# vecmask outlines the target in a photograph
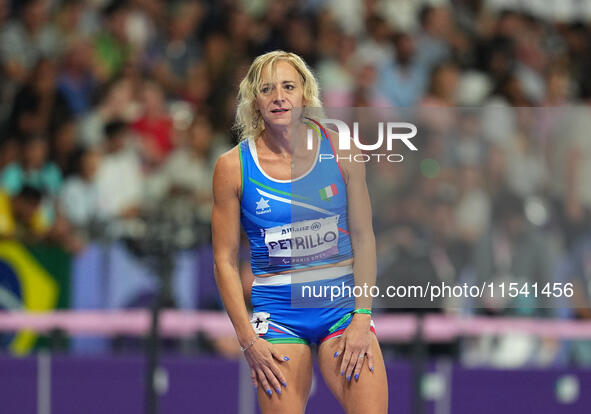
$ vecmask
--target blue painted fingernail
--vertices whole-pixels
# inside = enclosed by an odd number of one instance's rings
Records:
[[[284,361],[288,361],[291,359],[289,358],[290,357],[284,356],[283,360],[284,358]]]
[[[344,372],[341,372],[341,376],[344,376]]]
[[[373,365],[371,368],[370,366],[370,370],[372,373],[374,369]]]
[[[276,390],[278,394],[281,394],[281,391],[279,387],[277,390]]]
[[[357,372],[355,375],[355,379],[358,380],[359,379],[359,375]]]
[[[347,381],[350,381],[351,377],[350,375],[348,376],[347,377]]]
[[[335,358],[339,355],[338,351],[334,353],[334,358]]]
[[[256,384],[254,387],[255,391],[258,390],[258,386]]]
[[[287,387],[287,384],[284,382],[281,384],[285,387]]]
[[[272,391],[269,389],[266,391],[269,396],[273,395],[272,394]]]

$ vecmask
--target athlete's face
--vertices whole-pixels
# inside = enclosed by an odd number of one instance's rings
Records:
[[[261,83],[259,87],[256,102],[256,106],[265,122],[269,126],[287,126],[294,120],[298,120],[304,103],[302,78],[295,68],[288,62],[284,61],[280,61],[276,63],[275,74],[263,67]]]

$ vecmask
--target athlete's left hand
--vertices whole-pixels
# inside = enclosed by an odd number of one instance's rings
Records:
[[[346,377],[348,382],[353,378],[358,379],[366,358],[367,358],[370,370],[373,371],[374,360],[371,345],[371,333],[370,329],[371,315],[363,314],[355,314],[350,324],[345,330],[340,339],[339,347],[335,353],[335,358],[342,354],[341,368],[340,369],[341,375]]]

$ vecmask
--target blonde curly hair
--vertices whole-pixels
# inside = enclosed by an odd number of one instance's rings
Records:
[[[251,65],[245,77],[240,83],[238,97],[238,103],[234,128],[239,132],[241,140],[251,137],[256,137],[261,134],[264,129],[264,123],[257,112],[255,102],[261,82],[263,68],[267,67],[267,70],[274,74],[278,61],[288,61],[302,77],[304,106],[314,108],[321,108],[322,104],[319,98],[319,90],[318,83],[311,70],[301,57],[293,53],[277,50],[258,56]]]

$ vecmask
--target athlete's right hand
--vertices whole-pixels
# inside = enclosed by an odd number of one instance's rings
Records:
[[[289,358],[276,350],[272,344],[263,339],[259,339],[250,347],[244,353],[247,361],[251,369],[251,378],[255,387],[260,385],[267,394],[271,397],[273,388],[279,394],[281,394],[281,385],[287,388],[286,380],[277,363],[283,363],[290,360]]]

